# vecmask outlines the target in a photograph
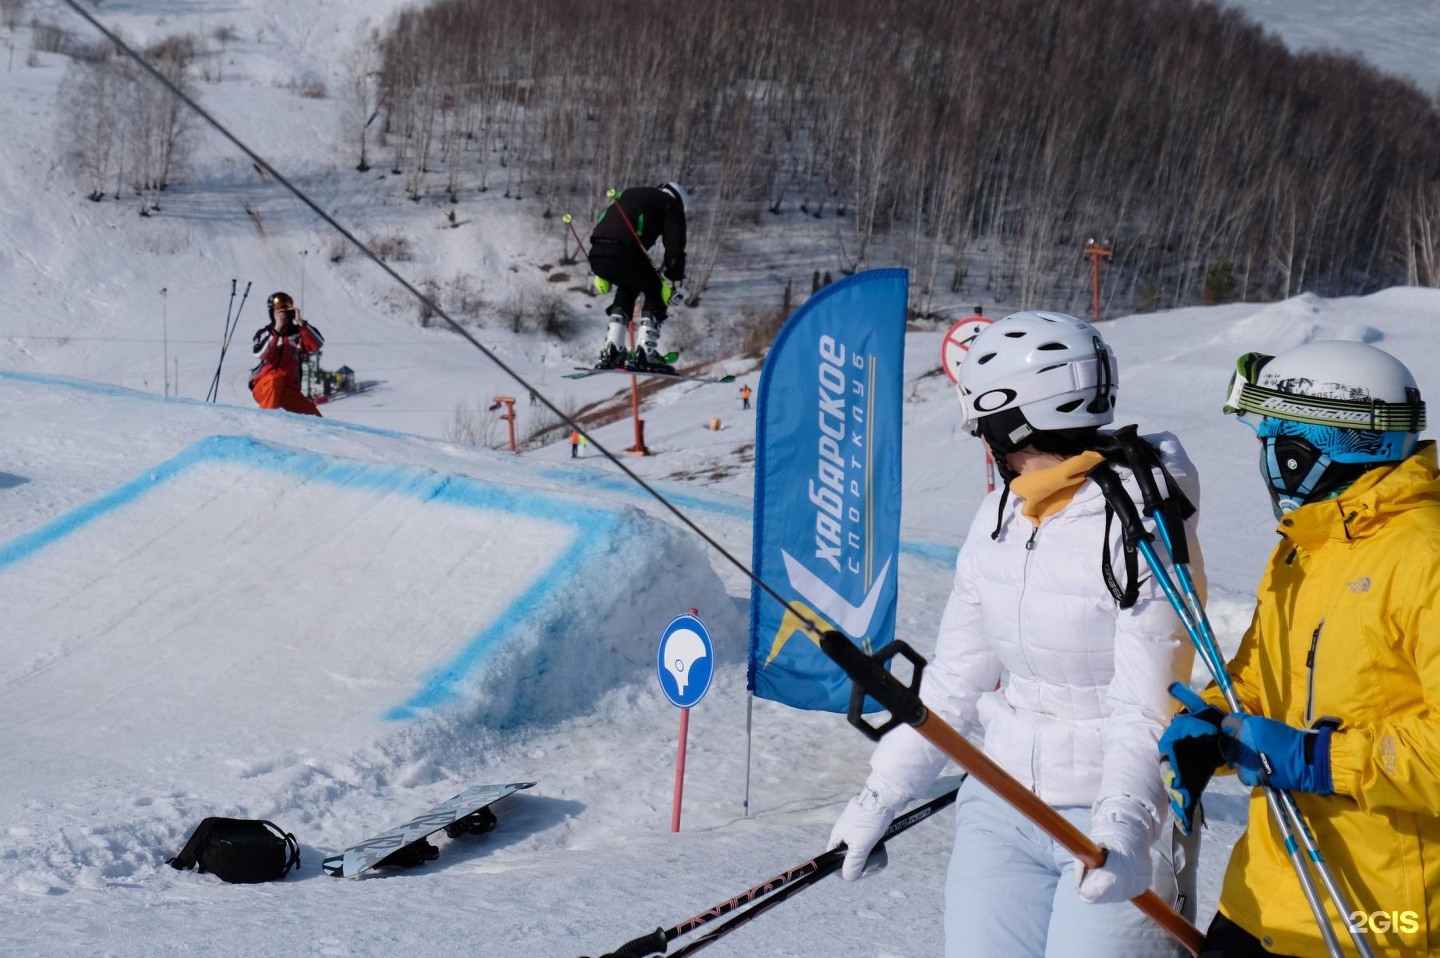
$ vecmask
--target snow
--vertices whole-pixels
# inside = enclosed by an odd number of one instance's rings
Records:
[[[444,439],[453,410],[515,395],[522,436],[545,416],[523,389],[455,335],[416,326],[414,308],[354,255],[333,263],[324,225],[211,136],[202,145],[196,179],[145,221],[128,204],[86,202],[51,156],[59,56],[0,74],[1,285],[8,292],[0,332],[0,731],[8,767],[0,783],[0,951],[29,955],[536,955],[597,955],[660,925],[668,927],[819,853],[843,804],[864,779],[870,744],[840,719],[757,701],[748,720],[743,661],[749,584],[731,557],[748,562],[754,425],[737,392],[759,380],[754,361],[727,361],[735,385],[674,384],[655,392],[642,410],[651,457],[619,457],[720,547],[715,549],[600,453],[633,445],[628,392],[612,377],[562,380],[599,334],[565,346],[491,327],[476,334],[560,409],[602,402],[622,414],[574,461],[565,436],[517,455]],[[492,307],[551,286],[536,265],[559,248],[519,203],[473,197],[449,230],[441,207],[409,203],[387,182],[349,172],[332,101],[302,99],[285,87],[311,71],[336,87],[349,38],[401,6],[394,0],[248,0],[221,5],[110,0],[96,11],[137,39],[234,25],[222,83],[200,88],[207,107],[361,236],[417,235],[411,281],[470,276]],[[1223,643],[1238,641],[1274,531],[1248,433],[1218,411],[1236,356],[1335,336],[1372,342],[1409,361],[1426,396],[1440,396],[1433,356],[1440,290],[1390,289],[1368,297],[1195,308],[1116,319],[1103,327],[1121,362],[1121,419],[1181,436],[1203,476],[1201,536],[1211,583],[1210,614]],[[984,491],[983,457],[958,425],[935,331],[908,336],[899,636],[929,652],[959,539]],[[895,841],[886,872],[853,886],[828,878],[716,945],[712,955],[835,955],[910,958],[939,954],[948,815]],[[377,388],[325,405],[323,421],[255,409],[247,393],[248,339],[271,289],[289,289],[327,336],[327,366],[350,365]],[[536,781],[536,788],[503,801],[495,833],[440,844],[440,859],[418,870],[347,882],[322,875],[319,861],[474,784]],[[1433,88],[1437,26],[1419,1],[1349,5],[1367,29],[1299,0],[1242,4],[1299,46],[1344,45]],[[303,869],[277,884],[238,887],[164,865],[205,815],[271,818],[300,839]],[[693,606],[717,640],[716,679],[690,718],[681,832],[670,833],[679,716],[659,692],[653,656],[664,625]],[[1225,780],[1212,786],[1201,872],[1201,922],[1213,912],[1224,861],[1246,814],[1240,790]],[[214,372],[233,279],[250,293],[214,404],[201,402]],[[27,8],[82,33],[83,24],[55,3]],[[573,291],[568,300],[581,315],[595,302]]]

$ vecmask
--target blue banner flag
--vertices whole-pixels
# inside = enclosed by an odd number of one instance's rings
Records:
[[[908,292],[908,271],[883,268],[854,274],[823,288],[796,311],[781,330],[765,361],[758,392],[753,547],[754,572],[812,620],[841,632],[869,652],[888,642],[894,633],[899,549],[904,335]],[[850,681],[803,629],[798,616],[767,594],[752,586],[748,682],[754,694],[798,708],[844,712],[848,708]]]

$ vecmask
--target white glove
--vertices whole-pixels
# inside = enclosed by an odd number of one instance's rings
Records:
[[[1093,905],[1127,901],[1141,894],[1149,888],[1152,880],[1151,837],[1155,825],[1152,816],[1139,802],[1124,796],[1106,797],[1092,811],[1091,840],[1108,851],[1105,864],[1097,869],[1079,868],[1076,873],[1078,894]]]
[[[896,799],[893,790],[880,783],[873,777],[856,797],[851,799],[832,830],[826,850],[833,849],[843,843],[847,848],[840,876],[846,881],[856,881],[866,873],[867,862],[871,867],[870,871],[875,872],[884,868],[889,858],[883,849],[872,853],[897,814],[898,805],[904,803],[902,798],[893,807],[884,799],[887,794]]]

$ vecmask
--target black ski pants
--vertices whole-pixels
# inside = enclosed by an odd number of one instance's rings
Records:
[[[621,311],[628,318],[632,316],[638,298],[643,296],[646,309],[662,322],[667,318],[667,307],[663,300],[661,278],[649,259],[632,240],[628,243],[597,238],[593,239],[589,257],[592,269],[596,275],[609,281],[615,289],[615,298],[610,309]]]
[[[1279,953],[1267,950],[1259,940],[1244,929],[1230,920],[1218,910],[1207,932],[1206,938],[1199,958],[1291,958]]]

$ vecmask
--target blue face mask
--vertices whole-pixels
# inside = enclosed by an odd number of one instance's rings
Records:
[[[1337,426],[1302,423],[1264,416],[1254,428],[1262,444],[1259,465],[1278,518],[1302,505],[1335,498],[1369,469],[1403,460],[1413,451],[1417,437],[1412,433],[1348,429]]]

